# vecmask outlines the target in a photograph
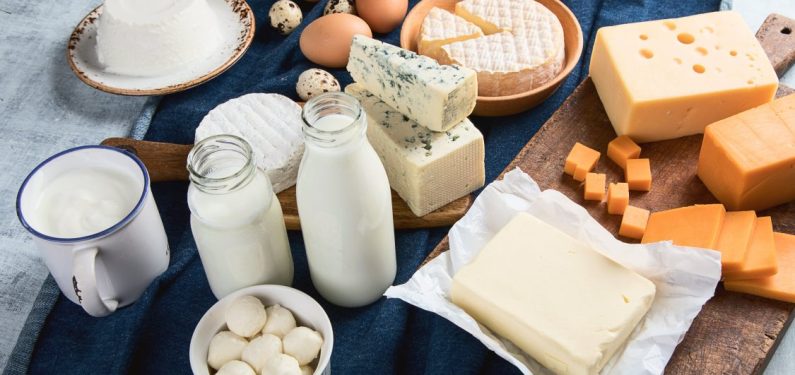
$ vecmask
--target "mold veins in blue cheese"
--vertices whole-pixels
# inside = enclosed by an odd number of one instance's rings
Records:
[[[353,40],[347,69],[355,81],[392,107],[423,126],[434,131],[444,131],[460,123],[473,111],[477,96],[477,75],[473,70],[457,66],[440,65],[432,59],[358,34]]]
[[[485,179],[484,159],[485,155],[483,136],[475,126],[466,118],[444,132],[434,132],[420,125],[402,113],[394,109],[358,84],[351,84],[344,91],[358,99],[367,115],[368,122],[367,135],[370,142],[380,157],[385,167],[391,186],[406,202],[415,215],[423,216],[483,186]]]
[[[510,341],[547,368],[558,374],[597,374],[623,344],[650,308],[657,290],[652,282],[595,251],[590,247],[535,217],[525,213],[519,213],[486,245],[472,262],[462,267],[454,277],[451,290],[452,301],[485,326],[500,336]]]

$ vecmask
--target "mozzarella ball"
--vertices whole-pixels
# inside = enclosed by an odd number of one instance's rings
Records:
[[[253,296],[243,296],[233,301],[226,310],[225,319],[229,330],[242,337],[252,337],[261,331],[267,320],[267,314],[264,306],[258,298]]]
[[[302,100],[307,101],[313,97],[326,92],[340,92],[340,85],[336,78],[330,73],[322,69],[312,68],[301,73],[298,78],[296,85],[296,90],[299,96]]]
[[[262,331],[263,334],[271,334],[281,338],[296,327],[296,321],[291,311],[277,304],[267,308],[267,313],[269,317]]]
[[[296,359],[286,354],[278,354],[267,361],[262,369],[261,375],[302,375],[300,366]]]
[[[229,331],[222,331],[215,335],[211,341],[208,350],[208,364],[214,369],[219,369],[228,362],[234,360],[239,360],[244,349],[248,343],[245,339]]]
[[[249,365],[244,362],[237,360],[233,360],[223,365],[216,373],[216,375],[256,375],[256,373]]]
[[[284,336],[283,341],[283,345],[284,353],[293,356],[301,365],[305,365],[309,363],[318,356],[323,340],[322,336],[318,332],[306,327],[297,327]]]
[[[253,340],[246,346],[241,355],[243,361],[244,361],[250,365],[258,372],[262,369],[265,363],[274,356],[282,353],[282,343],[279,337],[269,334],[265,334]]]
[[[324,9],[324,15],[327,15],[337,13],[346,13],[355,15],[356,11],[355,7],[354,0],[329,0]]]
[[[303,375],[313,375],[314,373],[314,369],[310,366],[302,366],[300,367],[301,373]]]
[[[301,11],[297,4],[289,0],[277,0],[271,7],[269,11],[269,19],[271,26],[277,30],[281,35],[289,35],[302,21],[303,16]]]

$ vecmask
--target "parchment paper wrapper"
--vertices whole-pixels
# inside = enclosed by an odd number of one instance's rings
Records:
[[[642,245],[625,243],[618,240],[589,215],[585,209],[554,189],[541,192],[537,184],[526,174],[518,168],[506,174],[503,180],[493,182],[485,188],[466,215],[453,226],[449,234],[450,249],[418,270],[407,283],[389,288],[384,294],[390,298],[399,298],[413,305],[442,316],[479,339],[484,345],[517,367],[525,374],[544,374],[551,373],[510,342],[497,336],[451,302],[450,291],[452,278],[459,268],[471,261],[490,239],[519,212],[527,212],[587,244],[608,257],[654,282],[657,289],[655,299],[649,311],[630,336],[625,346],[616,353],[600,374],[662,374],[676,346],[680,342],[705,302],[712,297],[721,275],[720,252],[676,246],[669,242]]]

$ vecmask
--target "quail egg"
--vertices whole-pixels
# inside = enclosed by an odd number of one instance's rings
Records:
[[[324,70],[314,68],[304,71],[299,77],[296,86],[296,90],[299,96],[302,100],[306,101],[317,95],[327,92],[336,92],[340,91],[340,85],[336,78],[330,73]]]
[[[341,13],[356,14],[354,0],[329,0],[325,7],[323,15],[327,15],[337,13]]]
[[[297,4],[290,0],[279,0],[272,5],[269,12],[270,25],[275,28],[281,35],[288,35],[300,24],[303,18],[302,12]]]

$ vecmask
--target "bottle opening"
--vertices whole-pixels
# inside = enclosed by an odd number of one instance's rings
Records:
[[[248,184],[253,177],[256,169],[253,159],[252,149],[248,142],[241,138],[233,135],[217,135],[206,138],[195,145],[188,155],[188,163],[187,168],[189,172],[191,182],[203,192],[220,194],[236,190]]]
[[[326,93],[313,98],[303,106],[302,117],[304,123],[303,130],[306,140],[325,147],[332,147],[346,143],[359,135],[363,135],[366,128],[365,115],[357,99],[347,94],[340,92]]]

